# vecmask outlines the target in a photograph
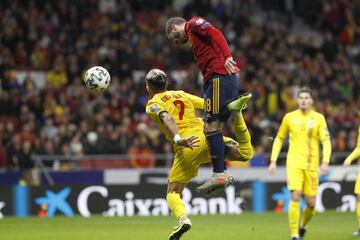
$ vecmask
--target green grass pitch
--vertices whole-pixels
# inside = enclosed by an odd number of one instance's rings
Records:
[[[49,219],[41,219],[37,217],[23,218],[6,217],[0,220],[0,239],[9,240],[166,240],[176,222],[172,216],[166,217],[121,217],[107,218],[100,216],[96,216],[89,218],[78,217],[70,218],[58,216]],[[290,239],[288,227],[287,216],[285,213],[264,213],[260,214],[250,213],[245,213],[241,215],[222,215],[190,216],[193,224],[193,228],[188,233],[183,236],[182,240],[275,240]],[[354,239],[351,234],[357,227],[355,213],[340,213],[329,211],[329,212],[316,214],[309,226],[307,235],[305,239],[322,240],[341,240]]]

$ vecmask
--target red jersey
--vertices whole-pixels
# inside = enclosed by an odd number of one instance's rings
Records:
[[[208,22],[200,17],[194,17],[185,23],[185,33],[188,37],[194,58],[202,73],[205,83],[213,73],[224,74],[229,74],[224,66],[226,58],[231,57],[231,54],[227,43],[222,33]],[[233,73],[236,73],[240,71],[236,66]]]

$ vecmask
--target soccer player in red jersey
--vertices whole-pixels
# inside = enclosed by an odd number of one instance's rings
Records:
[[[209,145],[213,167],[213,175],[204,184],[197,188],[198,191],[206,193],[211,192],[215,189],[225,188],[233,182],[234,178],[225,171],[224,157],[225,147],[222,132],[222,123],[226,121],[230,116],[232,112],[238,114],[242,118],[241,110],[245,108],[249,99],[250,99],[252,94],[248,93],[238,96],[239,90],[239,80],[236,74],[240,71],[232,57],[227,43],[222,33],[203,18],[199,17],[193,17],[188,21],[179,17],[173,17],[168,20],[166,24],[166,33],[168,40],[176,45],[189,44],[196,62],[203,74],[204,86],[203,86],[205,106],[204,113],[204,118],[205,124],[204,131]],[[245,139],[250,140],[250,136],[246,124],[243,130]]]

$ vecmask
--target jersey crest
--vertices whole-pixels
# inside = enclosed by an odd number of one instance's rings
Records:
[[[206,21],[204,19],[200,18],[198,19],[197,19],[195,23],[199,25],[201,25]]]
[[[153,113],[157,113],[160,109],[156,104],[154,104],[150,106],[150,111]]]
[[[315,120],[314,119],[310,119],[308,123],[309,125],[310,130],[312,128],[314,128],[315,124]]]
[[[208,29],[207,28],[211,25],[203,19],[201,18],[198,19],[194,22],[196,23],[194,24],[199,25],[202,30]]]

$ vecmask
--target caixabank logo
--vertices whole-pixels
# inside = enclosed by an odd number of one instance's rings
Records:
[[[166,200],[166,184],[140,184],[138,185],[86,185],[56,186],[52,187],[46,186],[33,187],[23,186],[5,187],[0,190],[0,217],[11,215],[22,217],[30,215],[37,215],[43,217],[51,217],[57,215],[73,216],[77,214],[85,217],[89,217],[95,214],[110,217],[132,216],[136,215],[143,216],[170,215]],[[290,194],[287,189],[285,183],[268,183],[257,181],[259,182],[248,182],[236,183],[214,198],[206,198],[195,191],[197,185],[190,183],[184,190],[182,197],[188,213],[193,215],[218,214],[241,214],[243,210],[259,212],[268,210],[285,211],[290,198]],[[320,183],[316,203],[316,209],[321,212],[330,209],[334,209],[338,211],[354,211],[356,206],[356,197],[353,192],[354,182],[329,182]]]
[[[149,216],[168,215],[170,214],[165,197],[166,195],[166,186],[160,185],[146,185],[126,186],[106,186],[96,185],[83,187],[75,186],[70,187],[68,186],[45,189],[33,189],[32,194],[34,197],[34,203],[32,207],[31,213],[39,215],[41,217],[52,217],[56,215],[64,215],[70,217],[79,214],[85,217],[89,217],[94,214],[99,214],[107,217],[122,216],[132,216],[136,215],[143,216]],[[234,186],[230,186],[219,196],[212,198],[206,198],[194,192],[194,187],[184,189],[182,197],[189,214],[195,215],[200,214],[239,214],[243,212],[242,206],[245,200],[236,194],[236,190]]]

